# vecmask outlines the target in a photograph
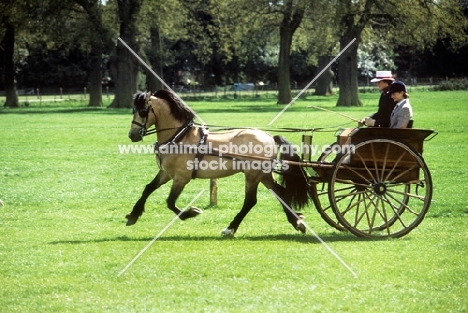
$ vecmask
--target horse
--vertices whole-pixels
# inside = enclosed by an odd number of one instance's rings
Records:
[[[299,157],[291,144],[281,136],[273,136],[263,131],[254,128],[234,129],[209,133],[205,127],[194,123],[195,112],[182,102],[172,91],[158,90],[153,94],[146,92],[137,93],[134,98],[133,118],[128,136],[132,142],[142,141],[143,137],[151,132],[150,127],[154,125],[158,141],[154,144],[159,171],[154,178],[144,189],[140,198],[135,204],[131,213],[126,216],[128,226],[135,224],[144,211],[147,198],[158,188],[172,180],[172,184],[166,206],[183,220],[194,217],[202,213],[201,209],[192,207],[182,212],[176,205],[176,201],[186,185],[193,179],[210,179],[226,177],[241,172],[245,174],[245,198],[241,209],[228,226],[220,234],[227,236],[234,236],[241,222],[257,202],[257,190],[260,183],[272,191],[282,200],[280,202],[290,224],[297,230],[306,233],[302,214],[291,211],[291,204],[296,210],[306,206],[309,200],[307,183],[302,169],[297,163]],[[275,181],[273,174],[281,162],[282,182]],[[278,152],[278,147],[281,147],[280,160],[271,157]],[[292,164],[283,163],[290,160]]]

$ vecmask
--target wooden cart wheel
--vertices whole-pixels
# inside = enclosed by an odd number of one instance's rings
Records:
[[[336,217],[340,224],[354,234],[361,237],[380,238],[400,237],[405,235],[420,224],[429,208],[432,196],[432,182],[430,173],[421,155],[412,148],[403,143],[388,139],[374,139],[356,144],[354,153],[351,151],[340,156],[337,160],[331,173],[328,189],[329,200]]]
[[[331,226],[340,231],[347,231],[347,229],[341,225],[337,219],[335,214],[329,201],[328,191],[327,188],[328,183],[326,180],[322,182],[311,183],[309,191],[315,207],[318,212],[324,221]],[[333,143],[330,148],[323,152],[318,159],[317,162],[324,162],[333,163],[337,157],[337,153],[339,146],[340,147],[337,143]]]

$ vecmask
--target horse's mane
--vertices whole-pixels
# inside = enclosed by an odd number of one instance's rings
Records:
[[[134,106],[138,109],[140,110],[145,108],[146,104],[146,93],[142,92],[141,92],[134,94]]]
[[[176,96],[173,92],[166,90],[159,90],[152,94],[158,98],[165,100],[169,103],[171,113],[174,117],[176,119],[183,122],[191,120],[195,117],[194,113],[178,98]]]

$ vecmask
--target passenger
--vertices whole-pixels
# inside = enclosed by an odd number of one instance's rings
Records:
[[[377,112],[369,116],[364,118],[359,121],[359,126],[366,125],[372,127],[390,127],[390,117],[395,105],[394,101],[391,97],[389,90],[391,84],[394,80],[391,71],[376,71],[376,77],[371,80],[371,82],[375,82],[377,86],[382,93],[379,100],[378,108]]]
[[[412,128],[413,122],[413,113],[412,108],[409,101],[409,97],[406,86],[402,81],[396,81],[390,85],[390,89],[389,91],[393,100],[394,100],[396,104],[394,109],[391,115],[390,122],[390,128]]]

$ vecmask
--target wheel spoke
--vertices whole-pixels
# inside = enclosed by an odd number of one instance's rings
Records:
[[[382,219],[383,219],[384,223],[383,225],[387,231],[388,236],[389,235],[391,234],[390,230],[390,226],[391,226],[388,218],[387,213],[385,206],[385,202],[383,198],[381,197],[379,197],[378,202],[382,203],[381,204],[381,210],[379,210],[379,214]]]
[[[356,152],[357,157],[358,156],[362,163],[363,167],[367,172],[369,175],[371,179],[371,181],[370,182],[367,178],[366,180],[370,183],[371,182],[375,182],[376,180],[374,176],[369,169],[365,161],[360,154]]]
[[[386,198],[386,202],[390,205],[394,213],[396,218],[404,228],[406,228],[408,227],[405,222],[404,222],[400,213],[397,207],[390,201]],[[405,207],[407,206],[400,202],[400,204],[404,205]],[[398,203],[399,201],[395,199]],[[408,206],[407,209],[409,209]]]
[[[375,209],[375,204],[373,200],[375,199],[375,196],[371,197],[373,198],[369,197],[369,202],[367,206],[366,207],[366,211],[368,219],[368,223],[367,224],[369,228],[368,227],[368,231],[369,235],[372,231],[376,216],[377,210],[374,209],[371,215],[373,216],[369,217],[369,208],[373,207],[371,206],[373,205]]]
[[[398,180],[399,178],[417,168],[419,168],[419,166],[420,165],[416,164],[411,167],[405,170],[400,173],[395,177],[394,177],[392,181],[394,182]]]
[[[345,169],[351,171],[351,172],[359,177],[369,184],[373,183],[367,177],[363,176],[363,175],[352,168],[345,164],[339,164]]]
[[[401,205],[405,207],[405,209],[416,216],[419,216],[420,213],[417,212],[410,207],[394,197],[392,195],[388,194],[388,197],[392,198],[395,201]]]
[[[402,195],[406,196],[423,201],[425,200],[425,197],[415,194],[414,194],[407,192],[403,192],[396,190],[391,189],[387,189],[387,191],[389,191],[393,193]]]
[[[346,194],[338,195],[334,198],[337,199],[339,201],[350,196],[353,196],[364,193],[366,191],[360,191],[356,190],[355,192],[351,192]]]
[[[384,181],[384,175],[387,164],[387,160],[389,155],[389,151],[390,145],[386,145],[386,150],[384,155],[382,168],[381,172],[381,176],[380,174],[379,179],[381,182]]]
[[[357,207],[357,212],[359,212],[359,207],[362,202],[364,202],[365,205],[365,199],[362,194],[364,192],[359,192],[361,193],[355,193],[349,202],[345,210],[344,210],[340,212],[343,216],[347,214],[349,211],[355,207]],[[357,195],[358,199],[357,200],[353,205],[353,202]],[[342,201],[344,199],[343,197]],[[361,198],[362,196],[362,200]]]
[[[366,198],[362,195],[361,194],[358,196],[358,200],[354,206],[353,204],[353,207],[356,206],[356,211],[354,215],[354,227],[355,227],[360,223],[364,216],[366,216],[368,220],[368,214],[367,209]],[[349,206],[351,205],[348,205],[347,210],[343,211],[343,216],[347,213],[345,212],[349,212],[352,207]],[[361,205],[362,202],[364,206],[362,213],[360,213]]]
[[[407,155],[407,153],[408,152],[404,151],[395,162],[392,168],[387,175],[384,180],[385,181],[389,181],[389,177],[391,177],[391,176],[395,170],[396,170],[397,166],[405,155]]]

